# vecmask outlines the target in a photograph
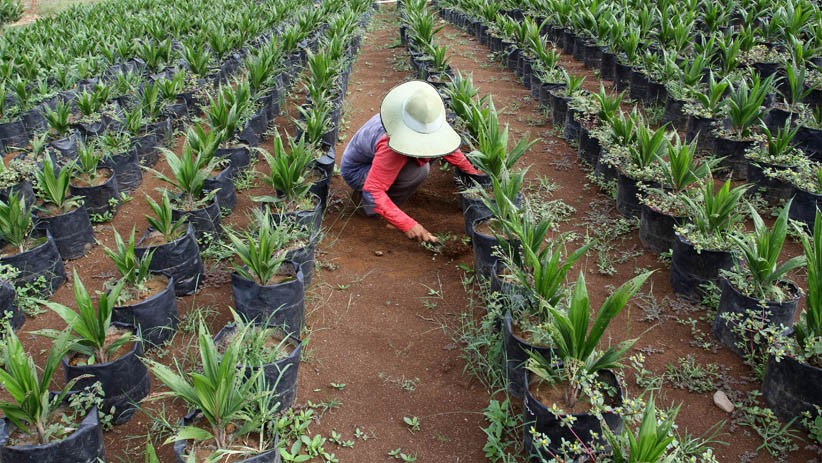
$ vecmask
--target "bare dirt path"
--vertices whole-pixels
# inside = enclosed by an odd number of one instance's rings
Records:
[[[324,417],[318,430],[326,436],[333,429],[352,439],[356,427],[371,438],[358,440],[353,449],[334,449],[342,461],[386,461],[388,451],[401,447],[404,453],[417,454],[417,461],[466,462],[482,461],[482,411],[489,401],[483,388],[462,375],[463,363],[459,360],[460,350],[440,327],[440,319],[467,310],[458,262],[471,263],[471,248],[465,246],[439,257],[387,226],[384,220],[366,218],[354,213],[347,186],[336,176],[332,188],[333,202],[324,219],[326,234],[321,247],[320,265],[336,269],[320,271],[313,291],[317,309],[307,317],[311,327],[308,359],[301,369],[299,397],[316,402],[337,399],[343,404]],[[399,46],[395,7],[381,6],[351,73],[341,142],[337,144],[338,160],[352,134],[379,110],[379,102],[391,87],[410,79],[404,47]],[[403,209],[432,232],[461,234],[463,221],[450,173],[434,168],[431,176]],[[418,416],[421,429],[413,434],[402,418]],[[331,387],[330,382],[346,384],[340,392]]]

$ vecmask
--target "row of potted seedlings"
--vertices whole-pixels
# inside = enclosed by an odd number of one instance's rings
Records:
[[[750,60],[761,55],[760,35],[749,39],[737,37],[741,33],[753,33],[749,28],[729,29],[728,37],[741,44],[751,43],[752,50],[734,51],[749,57],[745,60],[734,60],[731,73],[720,68],[721,54],[727,47],[707,38],[705,44],[672,44],[662,18],[671,12],[662,7],[648,11],[645,21],[658,21],[661,38],[655,37],[654,30],[640,27],[635,30],[647,30],[645,43],[635,36],[626,44],[632,34],[626,34],[634,15],[618,14],[619,23],[609,11],[600,12],[593,19],[584,2],[552,2],[552,8],[523,5],[529,16],[516,9],[510,16],[490,14],[485,6],[464,2],[446,3],[443,13],[468,28],[495,51],[505,52],[510,68],[520,76],[526,86],[562,84],[562,79],[540,77],[541,53],[525,30],[547,37],[560,47],[564,46],[568,29],[557,29],[554,24],[571,21],[587,31],[569,41],[580,45],[568,52],[591,67],[588,54],[602,62],[601,76],[614,80],[614,71],[606,72],[606,63],[612,67],[623,56],[640,55],[645,46],[651,69],[665,69],[665,75],[655,80],[644,75],[650,72],[641,66],[625,66],[630,77],[633,68],[644,85],[635,78],[624,80],[632,83],[630,96],[638,101],[650,84],[666,94],[666,87],[677,89],[678,100],[668,96],[669,105],[678,108],[678,115],[666,114],[664,120],[687,132],[687,141],[697,139],[700,149],[712,150],[723,155],[735,145],[742,145],[742,149],[734,151],[738,176],[745,176],[743,152],[751,137],[741,132],[728,129],[728,119],[741,119],[756,106],[749,88],[770,77],[776,78],[773,86],[759,84],[767,107],[763,111],[763,118],[771,132],[781,128],[787,120],[797,129],[796,143],[812,157],[819,151],[818,110],[818,73],[815,55],[817,38],[808,32],[814,25],[813,18],[814,5],[800,5],[809,8],[809,14],[800,16],[793,25],[796,31],[782,33],[791,38],[771,38],[776,44],[769,43],[775,54],[789,54],[790,62],[783,66],[764,66]],[[784,15],[785,5],[776,5],[771,19],[778,23]],[[602,60],[610,46],[611,50],[627,47],[626,55],[610,53],[612,59]],[[675,49],[657,56],[666,44]],[[749,82],[751,73],[760,74],[763,78]],[[623,6],[608,4],[605,9],[621,10]],[[739,90],[739,97],[730,96],[728,88]],[[727,108],[735,103],[739,108],[735,115]],[[586,37],[597,34],[603,35],[595,40]],[[692,15],[700,12],[687,11],[681,14]]]
[[[46,228],[55,235],[53,241],[62,258],[80,257],[94,240],[88,214],[99,221],[111,219],[120,199],[119,193],[136,188],[141,180],[141,170],[137,163],[137,157],[144,164],[153,164],[156,159],[157,146],[168,141],[171,135],[171,117],[187,115],[184,83],[188,74],[182,69],[171,76],[171,72],[152,81],[145,81],[131,71],[117,75],[117,92],[128,109],[117,123],[123,130],[108,130],[96,136],[85,131],[85,143],[80,136],[71,135],[72,104],[58,100],[55,110],[46,109],[49,132],[32,140],[31,146],[8,156],[14,158],[3,171],[6,191],[18,191],[32,205],[35,199],[28,179],[35,178],[40,201],[54,207],[44,208],[38,229]],[[48,283],[47,294],[62,282],[62,264],[47,242],[45,248],[36,250],[41,254],[46,253],[50,259],[35,260],[22,256],[6,256],[3,261],[18,265],[20,272],[18,283],[29,283],[44,273]],[[110,100],[111,92],[108,85],[97,84],[92,92],[83,91],[77,99],[78,115],[103,120],[100,110]],[[179,278],[179,285],[187,287],[181,293],[190,292],[194,287],[191,278]],[[207,54],[199,75],[205,75],[213,65],[209,63],[211,54]],[[269,40],[259,53],[279,51]],[[270,98],[264,108],[276,107],[274,99]],[[164,111],[173,106],[182,106],[182,111]],[[50,137],[56,140],[46,145]],[[255,60],[249,59],[249,68]],[[38,172],[38,164],[44,167]],[[60,166],[52,165],[55,160]]]
[[[147,217],[151,227],[137,244],[133,230],[127,243],[115,232],[115,250],[106,250],[123,278],[106,285],[95,306],[75,274],[76,311],[47,302],[69,325],[67,332],[42,332],[56,339],[43,376],[26,385],[21,383],[23,376],[38,376],[12,330],[3,375],[19,386],[12,394],[14,400],[3,404],[9,427],[3,427],[4,456],[14,454],[15,461],[54,460],[70,454],[73,462],[103,457],[102,432],[96,412],[81,410],[90,401],[77,392],[99,382],[105,399],[94,403],[119,423],[128,419],[149,390],[147,368],[171,390],[165,395],[185,399],[195,411],[185,418],[174,440],[178,461],[198,461],[202,457],[218,458],[232,453],[250,456],[242,461],[280,461],[273,418],[294,402],[301,343],[298,336],[304,324],[303,290],[313,268],[313,251],[321,224],[321,209],[307,220],[288,206],[314,204],[315,178],[309,174],[319,152],[303,138],[287,140],[287,147],[277,135],[273,154],[263,152],[271,172],[264,180],[275,190],[273,196],[257,198],[262,204],[246,234],[228,232],[229,244],[237,261],[231,283],[237,311],[236,322],[212,337],[203,323],[198,332],[203,374],[177,372],[142,357],[142,348],[161,344],[173,336],[178,322],[175,294],[193,293],[204,270],[195,235],[218,231],[191,217],[198,205],[220,196],[222,186],[230,186],[215,171],[237,174],[248,165],[248,157],[225,156],[229,163],[217,160],[227,138],[237,132],[221,113],[241,113],[242,104],[248,104],[251,83],[242,82],[219,88],[205,112],[209,125],[190,128],[181,155],[163,149],[171,174],[162,177],[175,191],[163,193],[160,202],[147,198],[155,217]],[[355,52],[359,29],[370,18],[371,4],[330,2],[314,12],[316,20],[327,14],[336,38]],[[0,207],[3,239],[21,236],[24,243],[33,227],[26,202],[14,192]],[[292,82],[310,52],[295,56],[280,76],[273,57],[264,58],[262,50],[256,57],[272,68],[256,81],[255,96],[280,90]],[[54,419],[56,412],[71,408],[66,418],[82,424],[73,434],[56,433],[42,420]],[[43,402],[57,364],[63,358],[68,383],[62,392]],[[199,394],[222,394],[228,408],[216,408]],[[248,72],[254,82],[254,60],[250,60]],[[54,170],[49,156],[42,172]],[[261,48],[276,52],[273,40]],[[69,163],[55,177],[73,169]],[[308,47],[321,46],[317,36]]]
[[[447,49],[444,45],[435,45],[434,36],[441,28],[436,27],[436,16],[427,6],[427,2],[415,0],[401,2],[399,12],[401,23],[399,28],[401,41],[408,48],[411,64],[417,77],[430,83],[438,88],[442,88],[453,78],[454,74],[448,62]]]
[[[745,217],[741,204],[748,186],[731,187],[730,180],[717,188],[710,172],[720,161],[712,159],[698,161],[695,147],[667,134],[664,127],[653,131],[635,110],[630,116],[618,112],[621,97],[610,97],[602,91],[589,97],[593,104],[582,105],[595,120],[610,126],[598,138],[603,151],[616,152],[619,160],[610,164],[620,166],[619,175],[625,175],[626,166],[639,173],[653,164],[658,174],[644,181],[658,186],[644,188],[641,193],[637,188],[617,196],[618,208],[621,198],[641,199],[622,203],[621,213],[641,216],[640,237],[643,243],[657,253],[673,249],[671,281],[676,292],[692,297],[701,295],[706,283],[719,284],[722,292],[719,309],[714,319],[713,333],[724,344],[739,353],[748,352],[757,347],[751,344],[766,330],[780,334],[780,328],[792,326],[801,290],[785,278],[786,273],[803,265],[805,257],[795,257],[780,265],[778,261],[787,231],[790,202],[783,209],[774,226],[768,229],[755,210],[749,211],[755,225],[753,234],[742,234],[741,224]],[[817,341],[812,334],[803,334],[801,343],[778,336],[782,345],[788,343],[793,360],[787,368],[796,373],[802,364],[807,368],[801,375],[777,375],[769,372],[781,366],[775,359],[783,358],[785,349],[775,350],[779,355],[772,357],[765,378],[766,399],[780,417],[789,420],[799,417],[801,412],[816,413],[818,398],[811,389],[801,385],[799,378],[818,375],[813,354]],[[523,262],[519,254],[538,255],[538,251],[528,250],[528,240],[546,232],[539,227],[524,227],[515,220],[501,240],[502,249],[512,250],[518,256],[510,259],[516,264]],[[526,348],[518,355],[508,350],[509,379],[514,395],[526,389],[516,368],[528,362],[522,352],[546,351],[506,333],[507,348],[512,338]],[[809,304],[800,324],[800,333],[807,333],[819,309]],[[524,288],[539,287],[537,275],[544,277],[543,269],[522,280]],[[809,265],[814,261],[812,238],[805,236],[804,242]],[[784,132],[778,132],[776,141],[771,136],[766,149],[776,150]],[[544,249],[556,267],[560,253]],[[813,293],[818,282],[809,273],[808,291]],[[546,338],[543,325],[542,337],[554,349],[550,335]],[[567,261],[571,264],[580,256],[573,252]],[[514,300],[521,304],[523,291],[519,290]],[[517,320],[505,319],[506,329],[513,321],[515,331]],[[581,116],[579,123],[584,127],[586,118]],[[557,328],[549,323],[548,333]],[[754,110],[754,119],[762,115]],[[495,195],[497,203],[504,195]],[[810,211],[817,211],[815,202]]]
[[[755,226],[754,234],[748,237],[740,236],[738,226],[742,218],[738,211],[740,201],[748,187],[744,185],[731,189],[729,181],[717,189],[709,175],[713,166],[739,154],[719,160],[715,158],[699,162],[695,160],[695,146],[668,141],[663,128],[654,131],[638,122],[636,113],[632,114],[633,121],[626,124],[623,115],[608,140],[600,139],[602,146],[619,146],[616,165],[622,166],[616,201],[633,195],[620,193],[626,166],[634,167],[638,174],[660,159],[657,167],[661,177],[651,174],[641,180],[663,186],[647,189],[640,196],[640,238],[644,245],[655,252],[665,252],[673,247],[671,281],[676,292],[690,296],[699,296],[706,283],[719,284],[721,290],[720,305],[714,321],[713,334],[725,345],[740,354],[751,353],[763,347],[754,345],[764,330],[792,326],[801,292],[792,282],[784,279],[785,273],[802,265],[802,257],[795,257],[778,266],[778,262],[786,232],[788,217],[801,221],[812,233],[818,206],[814,195],[816,164],[791,143],[801,127],[792,124],[790,118],[773,134],[761,118],[768,119],[762,107],[771,85],[770,76],[763,84],[755,74],[749,87],[745,80],[721,104],[727,105],[728,125],[743,140],[759,122],[766,137],[766,143],[756,142],[748,143],[743,155],[752,162],[747,165],[748,173],[766,164],[765,181],[754,184],[770,198],[788,202],[771,230],[767,229],[755,210],[749,211]],[[798,372],[796,365],[806,365],[800,376],[766,374],[764,389],[767,401],[786,422],[801,416],[801,412],[815,413],[818,402],[813,391],[800,385],[800,379],[819,374],[804,352],[813,352],[815,342],[812,335],[801,348],[792,350],[794,357],[807,360],[804,364],[794,361],[792,373]],[[599,120],[608,120],[607,100],[601,96],[597,101],[600,107]],[[767,161],[792,159],[793,164],[774,168]],[[817,309],[809,305],[803,319],[805,324]],[[805,237],[806,257],[812,263],[811,246]],[[768,366],[771,371],[780,365],[772,359]],[[703,184],[694,195],[688,195],[698,183]],[[625,127],[635,127],[636,135],[631,135]],[[808,290],[818,283],[810,278]],[[735,273],[723,273],[735,268]],[[624,149],[628,143],[627,157]]]
[[[601,351],[597,347],[610,321],[617,316],[650,275],[646,273],[636,277],[619,288],[605,301],[595,317],[589,304],[584,277],[580,274],[572,290],[566,287],[566,275],[587,250],[588,244],[566,253],[567,235],[552,236],[552,223],[529,212],[528,199],[520,193],[525,172],[515,170],[515,163],[531,144],[523,139],[512,148],[507,145],[507,129],[500,129],[492,103],[484,109],[495,116],[475,122],[470,114],[482,114],[469,78],[458,77],[449,89],[453,103],[470,107],[464,110],[454,107],[469,139],[487,151],[475,150],[470,156],[473,163],[490,177],[490,184],[483,187],[476,182],[463,193],[463,199],[478,195],[486,213],[472,221],[471,229],[477,273],[489,286],[488,298],[489,316],[497,320],[491,325],[502,330],[503,368],[507,377],[508,395],[524,399],[524,444],[528,454],[545,460],[565,454],[590,455],[612,452],[631,452],[630,439],[636,439],[636,431],[622,422],[647,423],[657,419],[652,397],[644,407],[636,407],[637,401],[624,400],[621,386],[615,373],[621,366],[620,360],[636,340],[627,341]],[[652,439],[646,436],[641,439],[659,446],[654,461],[680,456],[674,448],[665,449],[673,439],[673,416]],[[465,185],[475,179],[460,174],[460,181]],[[498,140],[494,146],[487,142],[490,137]],[[471,132],[471,127],[478,127],[478,133]],[[591,317],[594,325],[587,329]]]
[[[116,103],[126,103],[130,98],[123,96],[133,85],[142,86],[141,80],[153,81],[172,77],[166,70],[189,69],[193,75],[174,83],[164,82],[158,89],[161,98],[175,99],[174,85],[182,84],[189,90],[203,86],[198,81],[208,74],[220,78],[220,72],[212,73],[213,68],[222,69],[222,77],[233,72],[253,41],[266,36],[271,27],[288,18],[296,8],[294,2],[247,3],[236,11],[219,8],[220,15],[206,14],[203,5],[177,2],[149,13],[149,24],[161,31],[175,31],[172,36],[162,32],[163,41],[152,38],[146,25],[137,21],[102,21],[99,16],[113,13],[110,17],[133,17],[134,12],[126,11],[135,6],[129,2],[115,2],[99,8],[79,8],[63,14],[60,19],[49,23],[42,22],[17,30],[21,34],[5,34],[4,39],[9,43],[5,50],[8,66],[3,76],[2,120],[0,136],[6,146],[24,146],[26,141],[45,128],[49,112],[57,110],[60,102],[67,103],[78,115],[69,119],[85,132],[97,133],[123,112]],[[58,64],[75,56],[84,56],[83,64],[96,63],[96,73],[86,68],[80,80],[63,81],[56,76],[64,69],[77,70],[70,63]],[[91,34],[101,36],[97,42],[77,39]],[[100,109],[104,109],[103,114],[91,116]],[[134,57],[139,50],[143,58]],[[60,30],[63,25],[71,30]],[[250,18],[266,18],[255,21]]]

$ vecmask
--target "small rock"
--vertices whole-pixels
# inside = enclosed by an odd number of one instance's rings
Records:
[[[713,400],[716,405],[725,412],[730,413],[734,411],[735,407],[734,405],[723,391],[717,390],[713,396]]]
[[[384,252],[380,250],[375,250],[374,253],[376,256],[383,256],[384,254]]]
[[[442,348],[447,351],[451,351],[457,348],[456,344],[452,343],[448,343]]]

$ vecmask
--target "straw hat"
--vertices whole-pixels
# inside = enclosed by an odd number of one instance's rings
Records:
[[[394,87],[383,99],[380,110],[382,124],[389,137],[389,147],[397,152],[410,157],[429,158],[444,156],[456,150],[461,144],[460,136],[454,131],[446,121],[444,104],[436,89],[431,85],[422,81],[410,81]]]

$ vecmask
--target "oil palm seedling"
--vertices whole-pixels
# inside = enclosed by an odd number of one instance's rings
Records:
[[[565,250],[567,236],[561,236],[549,241],[549,235],[552,225],[548,220],[537,220],[527,214],[512,216],[502,220],[505,228],[519,241],[520,245],[506,263],[522,286],[528,288],[540,311],[544,311],[542,319],[549,320],[550,316],[546,307],[556,307],[564,295],[564,288],[567,274],[580,258],[584,256],[591,244],[585,244],[570,253]],[[546,247],[545,242],[553,242]]]
[[[150,196],[145,197],[147,203],[154,215],[152,216],[146,215],[146,219],[151,227],[163,237],[164,241],[169,243],[180,237],[185,231],[185,226],[186,222],[184,217],[178,218],[174,217],[172,204],[167,191],[162,191],[160,202],[154,201]]]
[[[88,185],[96,185],[100,174],[100,164],[104,156],[103,151],[95,148],[94,144],[81,143],[78,147],[78,154],[77,159],[74,165],[75,166],[74,175]]]
[[[790,201],[782,209],[770,230],[753,206],[749,206],[750,212],[754,225],[754,232],[748,235],[740,234],[732,235],[730,238],[740,250],[744,267],[740,265],[737,271],[741,279],[735,280],[746,293],[756,298],[781,301],[792,296],[784,292],[781,283],[787,273],[805,265],[805,256],[796,256],[780,264],[779,259],[788,230],[788,213],[790,206]]]
[[[72,194],[83,198],[83,204],[90,215],[94,215],[96,221],[110,218],[117,208],[120,197],[120,190],[114,170],[101,163],[106,155],[104,139],[102,137],[92,142],[78,144],[77,157],[73,164],[74,170],[70,188]],[[124,142],[129,143],[128,138]]]
[[[677,136],[676,144],[666,140],[667,148],[667,158],[658,160],[661,182],[660,187],[644,187],[644,192],[640,193],[639,200],[642,205],[640,213],[640,239],[644,246],[658,253],[665,252],[672,247],[675,240],[675,227],[686,221],[687,211],[683,198],[689,194],[689,190],[699,182],[711,174],[711,170],[719,161],[718,159],[696,160],[695,153],[695,146],[681,143]]]
[[[287,151],[282,138],[279,133],[275,136],[272,153],[262,150],[263,156],[270,169],[269,174],[262,179],[275,190],[276,196],[264,196],[252,198],[256,201],[274,205],[282,205],[288,210],[301,210],[306,208],[311,184],[308,177],[310,165],[315,157],[315,153],[311,146],[302,138],[297,140],[289,139]]]
[[[607,407],[622,405],[622,398],[619,383],[613,371],[621,368],[622,358],[637,340],[626,340],[602,350],[597,349],[605,331],[611,322],[625,307],[630,299],[642,286],[652,272],[645,272],[624,283],[605,300],[589,327],[592,312],[584,276],[580,273],[567,304],[567,310],[559,307],[548,307],[553,321],[545,324],[552,354],[549,358],[539,352],[529,352],[529,358],[525,364],[526,372],[524,421],[532,424],[532,433],[550,436],[549,452],[560,451],[560,441],[577,442],[588,449],[602,434],[602,422],[611,427],[621,426],[622,418]]]
[[[135,52],[146,64],[149,70],[156,72],[160,71],[163,66],[170,61],[172,54],[172,44],[170,39],[162,40],[152,40],[141,40],[134,45]]]
[[[186,62],[191,72],[197,76],[204,77],[208,74],[212,58],[210,52],[206,49],[204,45],[200,43],[193,42],[184,44],[181,53],[182,57]]]
[[[676,193],[684,192],[697,183],[710,176],[712,170],[718,163],[720,159],[697,160],[695,146],[692,144],[682,143],[678,136],[675,134],[676,144],[668,140],[667,159],[660,159],[663,182],[665,186],[670,188]]]
[[[176,190],[180,195],[174,199],[181,208],[190,211],[214,199],[215,191],[205,192],[205,182],[210,177],[217,164],[217,160],[213,158],[207,161],[201,161],[196,155],[192,146],[188,144],[179,156],[172,151],[165,148],[160,148],[169,167],[171,174],[167,175],[152,169],[148,169],[158,178]]]
[[[770,229],[751,205],[750,211],[754,224],[754,231],[749,234],[735,234],[730,237],[739,251],[741,257],[734,270],[725,273],[720,285],[721,295],[717,314],[713,323],[712,334],[723,344],[752,363],[762,348],[757,339],[763,330],[782,330],[792,325],[801,293],[797,286],[787,278],[787,273],[806,265],[805,256],[796,256],[780,264],[779,259],[788,229],[788,213],[791,201],[787,202]]]
[[[115,229],[114,236],[114,249],[104,248],[106,254],[114,264],[122,282],[122,286],[117,298],[115,298],[115,303],[121,303],[130,299],[135,296],[140,297],[146,292],[148,282],[151,278],[150,265],[154,250],[149,251],[138,257],[135,251],[135,234],[136,230],[133,226],[127,243]]]
[[[211,444],[213,451],[207,461],[216,461],[228,454],[247,453],[253,454],[257,452],[232,448],[238,444],[236,440],[247,434],[253,434],[261,439],[260,445],[270,447],[275,437],[275,431],[270,423],[261,423],[253,412],[255,404],[271,394],[260,381],[261,371],[248,377],[244,369],[238,368],[244,336],[243,332],[238,332],[220,354],[206,326],[201,322],[198,331],[202,373],[186,373],[180,370],[176,371],[154,360],[144,359],[151,371],[169,390],[158,394],[158,398],[172,397],[182,399],[202,416],[202,421],[184,422],[174,435],[166,439],[167,443],[192,440]]]
[[[155,216],[146,215],[150,227],[135,249],[136,256],[142,256],[148,252],[154,252],[149,269],[154,273],[167,275],[173,278],[176,295],[190,294],[198,287],[204,270],[199,247],[195,238],[195,226],[187,215],[179,213],[174,208],[167,191],[162,191],[161,201],[157,202],[146,196],[146,201]]]
[[[26,204],[25,199],[14,192],[9,194],[7,201],[0,200],[0,237],[7,245],[12,247],[20,253],[25,252],[26,245],[29,240],[32,229],[32,220],[30,210],[30,205]]]
[[[43,169],[36,174],[37,186],[37,191],[46,208],[50,209],[57,214],[68,212],[82,204],[81,198],[74,196],[70,194],[70,180],[76,166],[72,163],[62,166],[58,172],[50,156],[46,156],[43,162]]]
[[[752,130],[760,121],[764,113],[762,109],[765,99],[773,86],[774,75],[762,80],[754,73],[750,85],[746,79],[733,88],[727,102],[727,115],[730,125],[729,138],[737,140],[749,140],[752,134]]]
[[[71,127],[70,117],[71,113],[71,109],[69,104],[63,101],[58,101],[53,109],[47,105],[44,116],[51,133],[56,138],[60,138],[66,135],[69,131]]]
[[[1,27],[8,23],[13,23],[19,20],[23,15],[24,9],[23,2],[16,0],[3,0],[0,4],[0,27]]]
[[[809,176],[803,174],[812,171],[811,163],[808,157],[793,143],[800,127],[791,127],[791,120],[786,120],[783,127],[773,131],[766,126],[761,128],[766,143],[760,145],[755,145],[746,151],[745,156],[749,163],[747,171],[748,180],[756,186],[760,194],[766,199],[773,203],[783,200],[787,200],[795,194],[793,182],[798,183],[796,179]]]
[[[321,148],[324,142],[324,138],[332,128],[332,123],[331,119],[332,109],[329,103],[324,99],[319,101],[312,101],[311,106],[303,106],[299,107],[300,117],[294,120],[299,130],[299,137],[309,145],[317,149]]]
[[[557,363],[535,356],[527,365],[528,370],[533,373],[542,381],[550,385],[562,387],[563,405],[572,408],[582,397],[584,390],[595,384],[592,380],[602,370],[619,368],[624,355],[637,340],[630,340],[621,342],[602,351],[597,349],[605,331],[612,321],[625,307],[630,299],[641,288],[652,272],[644,272],[620,286],[605,300],[589,328],[589,321],[592,314],[584,274],[580,273],[574,287],[568,306],[567,312],[558,308],[548,307],[554,321],[549,327],[549,334],[552,340]]]
[[[808,235],[803,233],[801,239],[807,265],[807,299],[806,307],[794,328],[792,336],[783,334],[768,349],[771,356],[766,367],[763,388],[764,398],[776,415],[787,421],[795,420],[802,415],[816,419],[819,400],[813,390],[805,385],[815,383],[818,379],[820,363],[820,343],[822,343],[822,272],[822,214],[816,212],[812,234]]]
[[[795,325],[794,335],[798,344],[811,356],[819,356],[818,344],[822,335],[822,213],[817,212],[814,223],[812,235],[802,234],[801,240],[805,256],[807,271],[807,280],[806,309],[800,317],[800,322]],[[819,359],[815,359],[815,363],[819,364]]]
[[[473,151],[467,155],[475,167],[491,177],[499,177],[503,170],[512,170],[516,163],[537,140],[530,141],[523,136],[513,147],[509,148],[508,135],[509,131],[508,124],[502,129],[497,113],[493,104],[493,100],[489,98],[488,106],[489,110],[480,121],[476,144]]]
[[[725,78],[717,80],[713,72],[709,70],[707,86],[704,93],[697,91],[690,94],[695,103],[685,104],[684,111],[688,114],[706,119],[713,119],[719,117],[722,111],[726,92],[731,83]],[[701,68],[698,74],[701,80]],[[692,71],[696,74],[696,70]]]
[[[278,273],[285,259],[285,254],[282,250],[287,238],[278,227],[273,227],[269,220],[264,220],[259,228],[252,233],[247,231],[243,236],[232,233],[228,233],[231,249],[241,262],[234,265],[235,271],[244,278],[257,282],[261,286],[268,285]]]
[[[119,295],[123,284],[119,283],[108,293],[100,293],[96,307],[75,270],[74,275],[74,295],[77,306],[77,311],[58,303],[44,300],[43,304],[53,311],[65,321],[68,327],[75,335],[69,345],[69,349],[84,357],[84,362],[88,364],[101,363],[106,363],[112,360],[112,355],[125,344],[135,341],[132,333],[123,333],[118,336],[111,336],[113,327],[111,323],[111,316],[115,302]],[[56,337],[61,334],[52,330],[41,330],[40,334]]]
[[[144,85],[140,94],[140,105],[145,116],[152,121],[158,120],[162,115],[165,104],[160,96],[160,86],[155,82],[149,82]]]
[[[57,336],[48,352],[48,356],[41,373],[32,358],[25,350],[14,331],[8,330],[6,340],[6,347],[2,352],[3,360],[0,375],[4,389],[8,392],[10,399],[0,402],[0,406],[5,418],[24,433],[34,438],[40,446],[63,439],[69,431],[65,426],[52,426],[57,420],[61,405],[77,380],[67,382],[56,394],[52,394],[50,388],[52,380],[63,357],[68,350],[70,333],[66,330]]]
[[[727,249],[732,242],[731,235],[736,232],[744,219],[744,215],[740,209],[740,205],[750,185],[741,185],[731,188],[731,181],[726,181],[717,190],[712,179],[709,175],[704,180],[701,187],[694,196],[689,195],[683,196],[682,200],[688,209],[688,215],[691,220],[681,231],[689,241],[707,249]]]
[[[626,426],[619,435],[606,429],[606,436],[612,448],[614,463],[626,463],[657,462],[662,461],[668,455],[673,456],[680,452],[680,447],[670,445],[677,440],[674,431],[676,425],[675,421],[681,406],[677,406],[673,410],[659,413],[656,407],[653,394],[651,394],[642,412],[639,425],[635,430]]]
[[[745,215],[741,209],[742,200],[749,189],[749,185],[742,185],[731,188],[731,180],[726,181],[717,189],[712,178],[708,176],[702,182],[701,186],[692,194],[682,195],[681,200],[686,208],[688,219],[675,228],[677,235],[673,246],[670,281],[675,292],[686,297],[699,298],[705,295],[706,285],[716,285],[720,279],[720,271],[729,270],[733,267],[735,260],[732,253],[734,244],[730,237],[738,232],[744,221]]]
[[[667,126],[663,126],[656,129],[655,130],[644,124],[636,126],[635,131],[636,140],[633,145],[628,146],[625,162],[622,166],[621,172],[627,176],[635,180],[652,179],[658,176],[659,160],[666,156],[669,144],[670,144],[667,131]]]

